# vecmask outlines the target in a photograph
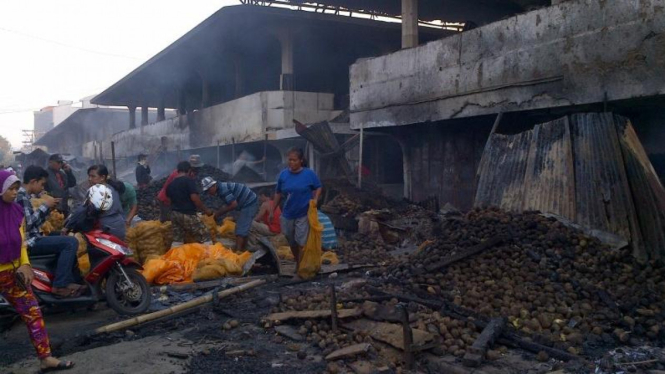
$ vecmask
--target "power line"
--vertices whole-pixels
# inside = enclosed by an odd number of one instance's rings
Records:
[[[101,55],[113,57],[129,59],[136,60],[141,60],[138,58],[129,56],[110,53],[99,51],[94,50],[53,40],[33,35],[14,30],[8,29],[0,26],[0,31],[4,31],[10,33],[50,43],[62,46],[79,50],[84,52]]]

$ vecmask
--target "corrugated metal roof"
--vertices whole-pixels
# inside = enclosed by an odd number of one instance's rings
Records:
[[[665,191],[651,165],[643,148],[628,119],[608,113],[575,114],[552,122],[538,125],[532,130],[515,135],[492,135],[484,154],[479,170],[479,182],[475,204],[480,207],[497,206],[513,211],[534,210],[559,215],[588,228],[609,232],[620,236],[630,241],[636,258],[641,261],[665,258]]]

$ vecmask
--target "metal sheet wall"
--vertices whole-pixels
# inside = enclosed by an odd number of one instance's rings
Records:
[[[537,126],[532,130],[511,136],[493,135],[489,142],[479,169],[479,182],[474,206],[497,206],[511,210],[537,210],[562,216],[586,227],[606,231],[622,236],[631,242],[636,259],[643,261],[665,258],[665,191],[659,181],[630,123],[626,118],[606,113],[588,113],[574,115]]]

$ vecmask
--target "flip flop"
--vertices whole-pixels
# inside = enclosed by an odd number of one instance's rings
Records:
[[[57,298],[62,299],[75,297],[77,291],[69,288],[62,288],[63,291],[56,292],[52,292],[53,295]]]
[[[57,366],[40,369],[39,374],[47,373],[55,371],[62,371],[71,369],[75,366],[74,362],[70,361],[60,361],[58,365]]]

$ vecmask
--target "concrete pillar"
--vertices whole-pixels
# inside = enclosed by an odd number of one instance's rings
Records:
[[[187,113],[186,102],[186,98],[184,90],[180,89],[179,88],[177,98],[178,96],[178,115],[182,116],[186,114]]]
[[[402,48],[404,49],[418,46],[418,0],[402,0]]]
[[[136,107],[134,106],[128,106],[129,114],[129,128],[132,129],[136,127],[136,119],[135,115]]]
[[[290,91],[294,90],[293,73],[293,35],[290,28],[286,28],[278,31],[277,35],[281,45],[281,65],[282,69],[280,77],[280,90],[285,91]]]
[[[141,126],[143,126],[147,125],[149,121],[148,112],[148,107],[146,106],[142,106],[141,111]]]
[[[165,119],[165,106],[163,102],[162,102],[158,108],[157,111],[157,122],[164,121]]]

